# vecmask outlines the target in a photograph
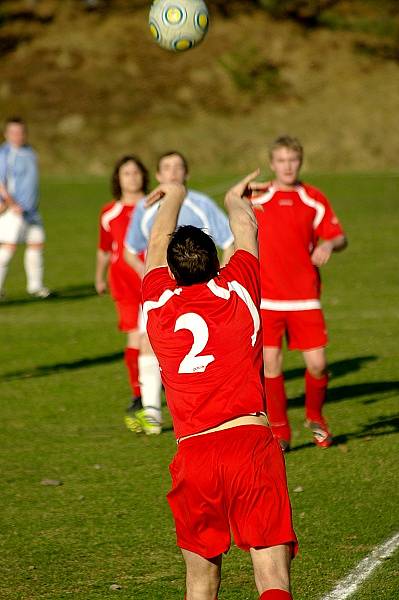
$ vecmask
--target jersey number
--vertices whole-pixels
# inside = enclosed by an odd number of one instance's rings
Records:
[[[189,330],[193,336],[193,344],[190,350],[180,363],[178,373],[191,373],[204,372],[208,365],[216,359],[213,355],[198,355],[204,350],[209,338],[209,332],[207,324],[203,318],[196,313],[185,313],[178,318],[176,322],[174,332],[184,329]]]

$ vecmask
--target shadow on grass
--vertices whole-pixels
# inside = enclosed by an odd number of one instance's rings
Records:
[[[57,363],[49,365],[43,365],[35,367],[31,369],[10,372],[3,375],[0,379],[5,381],[29,378],[43,377],[57,373],[106,364],[122,360],[124,353],[122,352],[115,352],[110,354],[89,358],[85,358],[74,361],[68,362]]]
[[[52,290],[51,295],[45,299],[39,299],[28,295],[20,297],[1,300],[0,306],[15,306],[39,303],[51,303],[61,301],[79,300],[97,295],[94,286],[90,283],[68,286],[56,290]]]
[[[374,361],[378,359],[378,356],[374,355],[365,355],[367,356],[362,356],[345,359],[333,362],[328,365],[328,370],[332,378],[337,378],[346,375],[346,374],[359,371],[366,364]],[[295,368],[284,371],[284,377],[286,380],[290,380],[304,377],[305,366],[301,368]]]
[[[383,436],[395,434],[399,432],[399,412],[398,414],[386,416],[382,415],[377,419],[369,422],[356,431],[343,434],[334,437],[333,440],[335,446],[345,444],[349,441],[356,439],[362,439],[366,441],[371,441],[375,438]],[[313,442],[306,442],[306,443],[291,448],[289,454],[298,451],[315,446]]]
[[[399,393],[399,381],[379,381],[377,382],[366,382],[354,384],[350,384],[336,387],[328,388],[327,397],[327,403],[332,403],[365,396],[373,396],[377,395],[377,397],[364,400],[364,404],[371,404],[380,400],[379,395],[384,394],[384,398],[392,397]],[[304,396],[301,395],[289,400],[289,406],[291,407],[304,406]]]

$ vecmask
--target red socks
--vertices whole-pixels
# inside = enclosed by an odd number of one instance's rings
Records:
[[[279,589],[269,589],[262,593],[261,597],[260,595],[260,600],[292,600],[292,596],[289,592]]]
[[[282,374],[274,378],[266,377],[265,380],[266,402],[268,417],[272,431],[276,437],[283,439],[289,442],[291,437],[291,431],[288,423],[287,410],[287,400],[284,383],[284,377]]]
[[[127,347],[125,349],[124,358],[126,366],[128,371],[131,388],[133,397],[140,396],[140,391],[138,369],[138,360],[139,350],[135,348]]]
[[[306,417],[309,421],[324,422],[321,415],[322,411],[322,407],[325,401],[328,382],[328,375],[326,374],[320,378],[316,378],[311,375],[307,369],[305,375],[305,405]]]

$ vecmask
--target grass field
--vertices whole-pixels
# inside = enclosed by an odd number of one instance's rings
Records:
[[[42,187],[42,210],[48,235],[46,282],[58,294],[48,301],[33,301],[25,295],[21,251],[14,260],[7,283],[7,299],[0,306],[1,362],[0,366],[1,428],[1,556],[0,599],[5,600],[67,599],[87,600],[119,598],[149,600],[183,598],[184,568],[174,541],[173,524],[165,498],[169,485],[168,465],[175,449],[170,419],[165,408],[165,433],[154,439],[134,436],[123,427],[123,413],[130,397],[122,357],[124,339],[116,330],[112,299],[96,297],[92,287],[99,207],[108,199],[108,183],[102,179],[62,180],[46,179]],[[296,529],[302,549],[291,570],[295,600],[319,600],[369,552],[399,529],[397,466],[399,376],[398,372],[398,287],[397,236],[399,216],[397,201],[398,177],[391,175],[310,176],[331,198],[349,236],[349,249],[324,268],[324,306],[330,329],[329,361],[332,378],[326,412],[338,444],[326,451],[315,448],[303,427],[302,366],[299,354],[286,356],[286,374],[294,432],[293,451],[287,456],[287,469]],[[220,600],[257,599],[248,556],[233,548],[225,562]],[[399,557],[397,552],[353,595],[353,600],[393,600],[398,598]],[[225,177],[205,177],[194,182],[201,190],[222,190]],[[61,481],[61,486],[45,486],[40,482],[47,478]],[[110,591],[111,584],[119,584],[122,590]]]

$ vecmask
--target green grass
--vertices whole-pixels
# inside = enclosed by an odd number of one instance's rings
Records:
[[[184,568],[174,541],[173,524],[165,498],[169,485],[168,464],[176,447],[165,408],[166,431],[155,440],[133,436],[123,427],[122,414],[130,396],[122,358],[123,336],[117,332],[112,299],[95,297],[92,286],[99,206],[109,199],[106,180],[83,178],[79,180],[44,180],[42,208],[47,230],[46,283],[59,294],[49,301],[32,301],[25,295],[21,251],[14,260],[7,283],[7,301],[0,306],[1,365],[0,370],[1,423],[1,563],[0,597],[5,600],[65,599],[87,600],[116,598],[165,600],[183,597]],[[294,450],[286,458],[296,528],[302,549],[291,570],[295,600],[318,600],[364,556],[398,529],[397,459],[398,345],[397,245],[397,176],[335,175],[309,178],[329,194],[349,236],[350,248],[323,269],[324,305],[330,331],[329,361],[332,374],[327,415],[338,443],[327,452],[313,447],[303,426],[302,371],[301,356],[293,352],[285,357]],[[225,561],[220,600],[257,599],[248,556],[234,548]],[[353,600],[392,600],[397,597],[398,553],[377,569]],[[221,190],[228,174],[192,181],[202,189]],[[41,485],[45,477],[63,482],[57,487]],[[122,585],[121,591],[108,591],[113,582]]]

